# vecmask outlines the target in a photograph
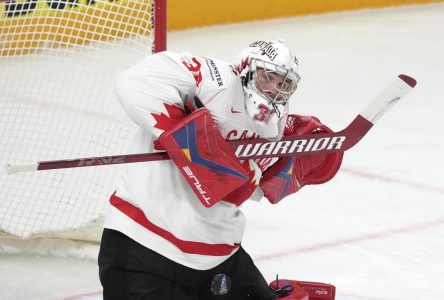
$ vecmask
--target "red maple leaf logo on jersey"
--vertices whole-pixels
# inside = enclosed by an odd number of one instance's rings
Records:
[[[155,123],[154,127],[164,131],[168,130],[178,123],[185,117],[185,113],[183,109],[180,107],[175,105],[163,103],[167,111],[167,114],[161,113],[160,114],[152,113],[153,118],[156,120],[156,125]]]

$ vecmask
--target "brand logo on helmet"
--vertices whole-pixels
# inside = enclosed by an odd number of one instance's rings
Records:
[[[276,49],[270,43],[263,41],[257,41],[251,44],[250,43],[250,47],[257,47],[262,51],[262,55],[266,55],[272,62],[278,55],[278,53]]]

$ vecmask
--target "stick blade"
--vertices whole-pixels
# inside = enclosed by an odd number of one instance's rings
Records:
[[[416,84],[416,80],[411,77],[407,75],[401,74],[382,91],[367,107],[361,114],[365,118],[374,124],[380,117],[402,98],[414,88]]]

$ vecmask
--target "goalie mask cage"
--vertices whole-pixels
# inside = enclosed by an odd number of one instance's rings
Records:
[[[113,92],[113,81],[118,73],[150,53],[166,50],[166,0],[15,0],[10,1],[0,0],[1,15],[0,20],[0,156],[2,167],[10,160],[38,160],[125,153],[126,145],[135,127],[122,110]],[[7,247],[1,247],[2,241],[14,239],[23,240],[47,237],[99,242],[104,211],[121,165],[99,168],[83,168],[79,170],[60,170],[29,174],[8,175],[3,167],[0,171],[1,192],[0,201],[0,253]]]

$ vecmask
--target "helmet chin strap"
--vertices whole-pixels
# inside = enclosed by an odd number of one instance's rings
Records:
[[[243,86],[247,86],[249,82],[253,79],[253,72],[247,72],[245,77],[242,78],[242,84]]]
[[[274,102],[276,101],[271,101],[271,105],[272,105],[274,110],[276,113],[278,118],[280,119],[282,115],[282,114],[279,109],[276,103]]]

